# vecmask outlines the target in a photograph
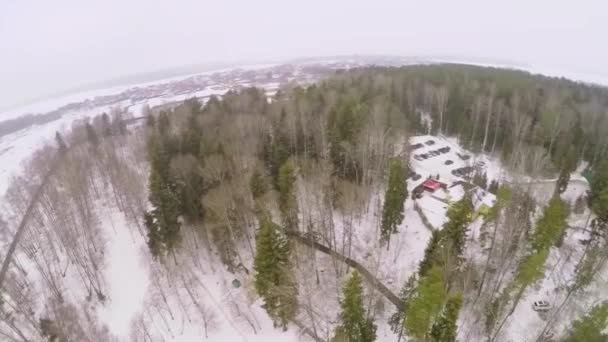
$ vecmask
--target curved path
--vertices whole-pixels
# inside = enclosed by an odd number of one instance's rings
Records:
[[[300,233],[292,231],[286,231],[286,235],[298,242],[314,248],[339,260],[354,268],[373,286],[401,311],[402,307],[402,304],[398,296],[396,295],[382,283],[360,263],[350,258],[340,254],[328,247],[317,242],[310,238],[304,237]]]

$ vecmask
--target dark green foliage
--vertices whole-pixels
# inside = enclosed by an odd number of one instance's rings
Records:
[[[567,342],[604,342],[608,341],[608,334],[604,333],[608,324],[608,303],[603,303],[593,307],[589,313],[575,321],[574,321],[567,337],[564,341]]]
[[[451,247],[450,250],[451,254],[458,258],[463,254],[465,239],[467,230],[472,218],[472,206],[470,202],[470,199],[465,196],[463,199],[451,205],[448,210],[447,215],[448,221],[444,225],[442,232],[444,239],[448,242]]]
[[[289,320],[293,318],[297,309],[297,286],[293,278],[292,266],[290,260],[290,246],[287,240],[280,231],[280,227],[271,221],[267,214],[262,214],[260,218],[260,228],[256,237],[256,253],[254,261],[255,277],[255,287],[257,292],[264,300],[264,307],[270,316],[285,329]]]
[[[488,189],[488,185],[487,182],[488,182],[486,173],[484,172],[476,172],[473,177],[472,182],[474,184],[484,189]]]
[[[287,160],[280,168],[278,178],[278,182],[279,200],[278,198],[279,209],[282,215],[285,228],[289,230],[297,230],[298,226],[298,207],[296,189],[296,171],[294,163],[290,160]]]
[[[154,129],[156,125],[156,120],[155,116],[151,113],[148,113],[146,117],[146,126],[151,129]]]
[[[91,122],[86,122],[85,127],[87,137],[87,141],[94,147],[97,147],[99,144],[99,138],[95,130],[91,124],[89,123]]]
[[[427,336],[431,324],[439,312],[447,295],[446,293],[443,272],[440,266],[433,266],[420,280],[417,290],[416,296],[410,301],[410,305],[404,321],[404,326],[407,332],[414,337],[421,339]]]
[[[57,147],[60,153],[64,153],[67,152],[67,146],[64,140],[62,135],[58,132],[56,132],[55,138],[57,145]]]
[[[489,185],[488,187],[488,191],[493,194],[497,196],[498,190],[500,186],[499,182],[496,180],[492,180]]]
[[[499,310],[500,309],[501,297],[498,297],[487,303],[485,309],[486,318],[484,326],[487,333],[491,333],[498,318]]]
[[[180,203],[177,196],[171,188],[170,184],[166,183],[161,177],[159,173],[153,170],[150,177],[150,201],[154,208],[151,212],[154,219],[154,224],[158,226],[160,239],[159,243],[163,246],[162,250],[170,251],[177,246],[180,240],[179,231],[181,226],[178,220]]]
[[[598,246],[589,247],[589,250],[585,254],[584,258],[576,265],[576,275],[574,283],[569,287],[573,290],[581,289],[585,287],[591,283],[595,274],[600,270],[598,266],[601,266],[601,262],[602,260],[601,255],[606,252],[603,251],[603,246],[600,245]]]
[[[399,294],[399,298],[401,302],[401,309],[398,309],[396,313],[392,315],[389,321],[390,326],[392,331],[397,334],[401,337],[403,332],[404,320],[409,309],[410,302],[416,290],[417,280],[415,274],[409,277],[407,281],[403,286]]]
[[[531,240],[531,245],[534,250],[539,251],[544,249],[548,249],[559,241],[565,229],[567,224],[566,220],[569,214],[569,210],[567,204],[558,197],[555,197],[551,199],[542,216],[538,221]]]
[[[289,145],[287,139],[281,135],[276,136],[274,135],[268,134],[264,136],[262,150],[262,158],[270,176],[272,178],[274,187],[278,189],[278,179],[280,167],[287,161],[290,156]]]
[[[343,297],[340,303],[341,310],[340,315],[340,322],[335,334],[333,341],[338,342],[346,341],[351,342],[371,342],[375,340],[377,328],[372,319],[366,317],[366,311],[363,304],[363,293],[362,280],[360,276],[357,272],[353,272],[343,287]]]
[[[429,241],[425,250],[424,257],[421,261],[418,267],[418,273],[420,277],[425,276],[432,266],[438,262],[441,238],[441,232],[437,230],[434,230]]]
[[[361,167],[356,155],[359,135],[364,123],[364,113],[362,105],[352,100],[345,100],[331,110],[328,120],[327,127],[330,146],[330,158],[334,167],[335,174],[341,178],[360,183],[362,175]]]
[[[404,217],[403,213],[404,207],[404,203],[408,196],[406,178],[407,177],[405,168],[399,159],[392,159],[389,163],[389,176],[383,207],[381,225],[381,239],[386,242],[390,241],[390,236],[397,231],[397,226],[402,222]]]
[[[160,135],[166,135],[168,134],[170,129],[171,129],[171,125],[169,117],[169,114],[165,111],[161,111],[158,117],[157,128]]]
[[[460,294],[450,296],[441,314],[434,323],[431,329],[431,339],[436,342],[455,342],[457,334],[457,322],[460,309],[462,305],[462,295]]]
[[[149,199],[153,209],[149,212],[145,218],[146,224],[148,231],[148,244],[153,255],[158,256],[162,255],[165,251],[172,251],[178,244],[181,239],[179,233],[181,225],[178,219],[180,215],[180,204],[178,195],[175,190],[176,188],[169,174],[169,164],[168,160],[169,156],[160,142],[155,142],[151,141],[148,145],[148,156],[150,163],[149,192]]]
[[[151,254],[155,257],[162,255],[163,248],[162,245],[162,239],[159,227],[154,221],[153,215],[149,212],[144,213],[144,224],[147,230],[147,244]]]
[[[605,223],[608,222],[608,161],[603,161],[594,171],[588,199],[591,208],[601,222]]]
[[[108,137],[112,136],[112,128],[110,118],[108,114],[104,112],[102,115],[101,120],[102,123],[101,134],[104,137]]]
[[[553,197],[544,211],[542,216],[538,221],[530,242],[531,249],[531,253],[527,255],[520,261],[512,286],[521,293],[528,286],[540,279],[544,273],[544,265],[548,256],[550,247],[559,243],[563,236],[566,225],[566,220],[568,216],[568,206],[558,197]]]
[[[251,193],[254,199],[257,199],[263,196],[267,191],[267,185],[261,173],[257,170],[255,170],[251,176],[250,179],[249,184]]]

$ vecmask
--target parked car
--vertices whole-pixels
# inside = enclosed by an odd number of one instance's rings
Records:
[[[448,146],[441,148],[438,150],[443,153],[446,153],[450,151],[450,147],[446,147]]]
[[[415,150],[423,147],[425,146],[421,143],[416,143],[418,144],[410,145],[410,149],[413,150]]]
[[[423,154],[419,155],[419,156],[424,159],[428,159],[429,157],[429,155],[427,154]]]
[[[435,141],[433,140],[429,140],[424,143],[429,146],[436,144],[435,143]]]
[[[471,158],[470,155],[463,154],[459,154],[457,153],[458,156],[463,160],[467,160]]]
[[[537,311],[538,312],[543,312],[547,311],[551,309],[551,306],[549,302],[544,300],[539,300],[541,301],[537,301],[533,302],[533,310]]]
[[[412,180],[416,181],[420,179],[422,176],[419,174],[415,174],[411,177],[412,179]]]
[[[423,160],[422,159],[420,155],[415,155],[414,158],[415,159],[419,161]]]
[[[447,165],[452,165],[454,162],[451,160],[446,160],[444,164]]]
[[[484,161],[478,161],[474,164],[479,167],[484,167],[486,165]]]

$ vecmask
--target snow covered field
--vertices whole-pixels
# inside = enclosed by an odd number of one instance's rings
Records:
[[[216,254],[201,252],[205,241],[191,232],[186,232],[184,251],[168,269],[160,269],[150,255],[141,225],[125,210],[118,207],[105,178],[99,173],[95,182],[104,190],[93,206],[91,221],[98,238],[101,273],[106,298],[101,301],[84,300],[87,292],[79,278],[78,269],[67,262],[67,256],[58,257],[60,264],[65,264],[64,279],[56,279],[62,289],[71,293],[65,299],[100,321],[117,341],[194,341],[206,335],[208,341],[308,341],[313,340],[293,324],[287,332],[274,327],[253,288],[253,275],[244,271],[227,272]],[[384,188],[371,188],[363,209],[332,213],[331,222],[343,254],[362,264],[393,292],[397,293],[410,276],[416,272],[431,234],[414,205],[419,207],[434,229],[442,229],[449,205],[471,191],[476,209],[493,206],[497,197],[482,189],[465,190],[462,185],[451,186],[466,179],[452,171],[470,167],[486,173],[488,180],[510,181],[510,177],[496,157],[467,151],[456,139],[440,136],[423,135],[410,138],[409,145],[422,145],[411,152],[409,163],[420,179],[407,179],[410,192],[431,176],[446,184],[447,189],[425,194],[419,199],[408,198],[405,203],[404,219],[388,248],[377,240]],[[549,321],[556,320],[554,334],[561,335],[570,322],[587,310],[601,298],[608,298],[608,274],[602,274],[580,295],[573,296],[558,313],[557,308],[566,298],[566,287],[572,280],[576,265],[584,249],[581,242],[590,236],[583,228],[590,217],[588,212],[570,217],[568,230],[562,246],[552,248],[545,266],[544,278],[528,288],[496,341],[536,341]],[[168,94],[138,102],[126,101],[111,106],[93,107],[64,114],[61,119],[0,137],[0,193],[4,199],[2,208],[12,205],[5,195],[12,176],[23,174],[24,162],[44,144],[54,144],[55,132],[69,128],[74,121],[109,112],[116,106],[127,108],[137,116],[144,105],[156,106],[180,101],[193,96],[203,98],[224,93],[233,86],[248,86],[252,83],[236,81],[228,85],[222,84],[185,94]],[[311,258],[301,257],[299,270],[300,302],[309,307],[311,312],[302,311],[297,319],[322,337],[329,338],[337,322],[338,306],[343,277],[348,269],[328,256],[317,253]],[[397,340],[386,324],[395,307],[367,285],[366,291],[373,293],[369,305],[375,313],[378,326],[378,341],[387,342]],[[471,223],[465,255],[480,264],[487,255],[481,242],[483,219],[479,218]],[[541,206],[546,204],[553,193],[556,180],[530,180],[527,188]],[[578,170],[573,176],[563,199],[571,204],[590,188]],[[313,212],[309,217],[302,215],[301,221],[318,227],[323,219],[316,215],[324,209],[314,207],[323,201],[304,197],[299,199],[302,210]],[[462,341],[477,340],[471,313],[462,310],[460,335]],[[540,299],[551,300],[555,310],[539,314],[532,309],[532,302]],[[239,246],[243,251],[243,265],[252,271],[252,253],[247,246]],[[4,211],[3,215],[11,228],[15,226],[21,212]],[[147,183],[145,168],[139,168],[135,182],[145,189]],[[19,264],[31,267],[30,255],[18,255]],[[41,219],[43,232],[51,232],[53,221]],[[278,82],[264,83],[268,93],[274,93],[279,86]],[[128,165],[137,158],[124,154],[121,160]],[[32,275],[33,281],[43,284],[42,275]],[[39,294],[46,294],[39,284],[34,285]],[[320,274],[318,284],[312,275],[318,270]],[[450,149],[435,155],[431,152],[444,148]],[[242,284],[237,289],[233,284],[235,278]],[[46,305],[38,302],[38,309]],[[306,194],[313,197],[321,194]]]

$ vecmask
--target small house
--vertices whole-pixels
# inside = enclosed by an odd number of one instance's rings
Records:
[[[433,179],[427,179],[426,181],[422,183],[422,186],[424,190],[432,193],[442,188],[444,189],[447,188],[447,185],[443,183]]]

